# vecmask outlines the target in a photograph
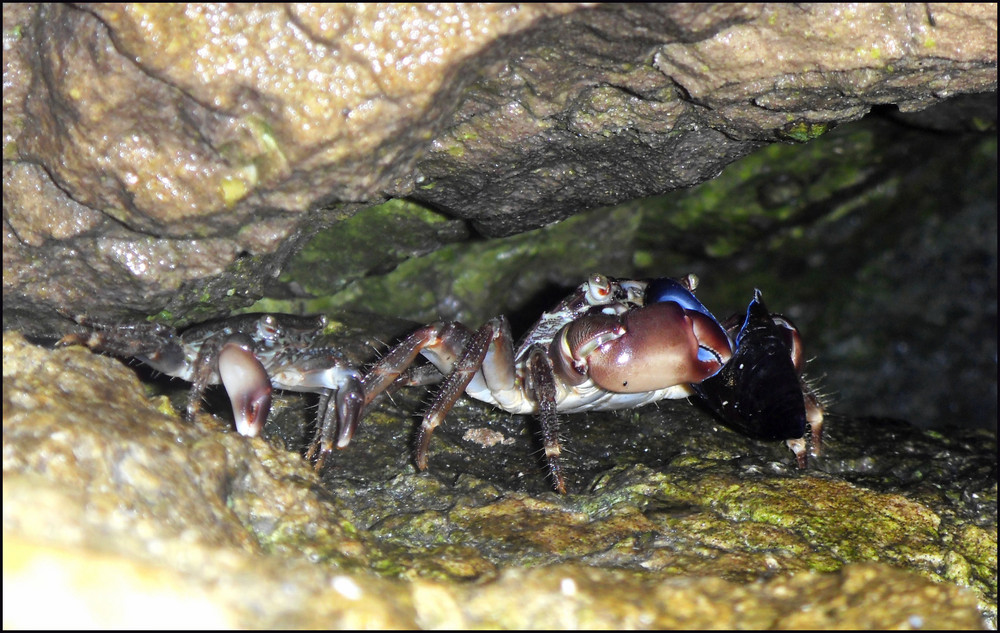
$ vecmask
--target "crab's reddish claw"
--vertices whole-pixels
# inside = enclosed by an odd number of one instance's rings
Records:
[[[418,431],[415,461],[419,470],[426,469],[430,438],[462,393],[515,413],[538,415],[545,454],[556,491],[566,493],[559,438],[558,412],[630,407],[668,397],[685,397],[692,393],[688,385],[717,373],[732,354],[727,334],[710,315],[668,301],[639,307],[641,285],[637,282],[623,283],[596,275],[590,282],[542,317],[515,353],[507,320],[500,315],[473,332],[457,322],[432,324],[417,330],[380,360],[364,379],[365,395],[369,402],[382,391],[398,384],[397,377],[409,368],[418,354],[426,357],[444,380]]]
[[[553,343],[553,355],[560,378],[578,384],[588,377],[602,388],[615,393],[638,393],[654,391],[675,385],[700,382],[717,373],[731,356],[728,337],[715,321],[698,312],[685,309],[673,302],[653,304],[614,316],[599,314],[584,317],[567,325]]]

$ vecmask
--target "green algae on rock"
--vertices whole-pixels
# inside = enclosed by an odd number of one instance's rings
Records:
[[[732,610],[716,609],[715,624],[819,626],[823,622],[877,626],[937,622],[938,617],[977,626],[974,601],[951,583],[967,585],[980,596],[980,606],[994,601],[988,568],[995,567],[995,523],[967,519],[960,499],[877,490],[818,470],[796,471],[780,447],[758,444],[720,427],[695,409],[684,425],[670,419],[678,412],[651,408],[626,415],[578,416],[566,429],[573,458],[585,466],[573,476],[577,493],[562,497],[550,492],[524,441],[487,445],[463,438],[463,427],[480,424],[481,406],[461,407],[444,428],[452,433],[447,453],[432,454],[430,471],[416,475],[409,461],[408,412],[419,397],[380,407],[385,420],[364,428],[319,481],[302,457],[235,435],[205,415],[191,425],[156,410],[122,363],[78,349],[44,350],[7,333],[4,358],[5,533],[86,552],[96,548],[213,588],[208,594],[235,622],[364,623],[381,626],[460,622],[464,625],[517,626],[547,622],[666,626],[710,617],[695,606],[724,593]],[[839,418],[830,427],[829,454],[814,465],[834,473],[854,458],[840,453],[841,435],[863,434],[865,425]],[[493,453],[520,453],[531,473],[505,481],[488,467]],[[613,453],[595,427],[616,426],[619,445]],[[40,503],[32,488],[73,502]],[[971,474],[979,463],[968,457],[953,464]],[[890,561],[894,567],[857,565],[872,558]],[[479,476],[458,474],[473,463]],[[975,455],[982,447],[951,447]],[[384,454],[372,465],[363,455]],[[539,492],[517,491],[526,482]],[[893,455],[879,468],[892,469]],[[881,460],[872,455],[871,473]]]

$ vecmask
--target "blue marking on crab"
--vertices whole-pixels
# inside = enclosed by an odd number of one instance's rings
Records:
[[[657,278],[649,281],[645,291],[646,303],[651,303],[672,301],[680,305],[687,310],[695,310],[709,317],[718,323],[717,319],[712,314],[694,295],[688,287],[690,277],[684,283],[672,278]]]
[[[718,324],[718,320],[694,295],[691,286],[697,284],[697,278],[690,274],[682,281],[671,278],[657,278],[649,281],[645,293],[645,304],[668,302],[674,302],[686,310],[699,312]],[[699,346],[698,353],[699,360],[707,361],[716,355],[714,350]]]

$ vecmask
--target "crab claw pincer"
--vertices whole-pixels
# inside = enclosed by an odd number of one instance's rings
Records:
[[[247,337],[235,337],[223,345],[218,357],[218,373],[230,398],[237,430],[242,435],[256,437],[265,423],[270,408],[272,387],[267,371],[252,351],[252,344]]]
[[[572,364],[581,377],[585,374],[602,388],[615,393],[637,393],[660,390],[677,385],[700,382],[720,371],[731,354],[728,338],[715,319],[696,310],[690,310],[673,301],[663,301],[617,315],[595,314],[578,320],[565,327],[557,341],[564,352],[561,356],[572,358],[572,363],[557,362],[561,374],[569,374],[567,365]]]
[[[695,389],[710,408],[737,429],[754,438],[762,440],[786,440],[796,453],[800,466],[804,466],[805,455],[803,438],[807,422],[806,409],[796,358],[801,356],[800,345],[796,339],[797,333],[785,319],[776,319],[769,314],[758,290],[748,306],[745,318],[735,338],[736,348],[732,358],[718,374],[696,385]]]
[[[341,361],[340,358],[325,348],[319,348],[299,358],[296,363],[291,363],[275,371],[271,377],[272,382],[277,388],[292,389],[298,391],[309,391],[333,396],[333,409],[329,411],[339,423],[336,440],[336,447],[340,449],[345,448],[350,442],[357,427],[364,408],[365,398],[360,375],[357,370]],[[325,436],[322,441],[323,452],[329,452],[333,441],[330,436]]]

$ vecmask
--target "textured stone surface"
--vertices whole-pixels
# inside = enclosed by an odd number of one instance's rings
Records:
[[[4,5],[4,626],[135,626],[139,626],[372,627],[971,627],[996,623],[996,447],[995,430],[996,406],[996,5],[632,5],[599,6],[145,7],[138,5]],[[593,271],[622,276],[700,275],[699,296],[720,316],[744,307],[753,286],[804,329],[812,372],[835,397],[823,456],[799,472],[785,447],[747,440],[682,401],[615,414],[569,416],[564,424],[570,496],[550,492],[530,421],[462,400],[431,442],[429,471],[415,473],[410,442],[426,393],[407,390],[377,405],[350,446],[318,477],[300,457],[315,409],[307,396],[279,397],[263,440],[230,433],[226,401],[213,389],[206,414],[190,425],[176,417],[186,389],[85,351],[39,347],[6,330],[53,338],[71,326],[61,314],[193,323],[268,296],[286,300],[262,309],[339,313],[354,324],[336,340],[362,364],[419,321],[457,317],[473,325],[504,311],[520,331],[565,290]],[[758,149],[701,187],[604,210],[593,208],[697,184]],[[401,202],[345,218],[386,198],[404,195],[430,206]],[[874,109],[879,117],[826,133]],[[939,430],[920,432],[899,418]]]
[[[879,420],[830,419],[826,455],[801,472],[785,448],[743,439],[683,403],[624,414],[573,416],[566,426],[571,495],[551,493],[520,422],[478,406],[461,406],[433,438],[429,471],[416,475],[409,460],[412,407],[420,396],[404,392],[367,419],[356,438],[319,479],[302,457],[279,446],[304,442],[304,403],[280,406],[264,438],[251,440],[227,431],[227,422],[203,414],[193,425],[180,421],[163,396],[149,401],[127,367],[79,348],[48,351],[9,333],[4,338],[4,487],[5,591],[24,597],[43,584],[45,605],[55,600],[72,608],[53,611],[30,599],[5,610],[5,624],[56,625],[68,613],[98,625],[135,623],[130,610],[108,611],[108,588],[126,584],[115,596],[120,604],[144,604],[180,626],[184,609],[219,624],[348,627],[367,626],[638,627],[710,626],[801,627],[980,626],[978,607],[993,618],[996,596],[996,446],[985,434],[943,439]],[[895,450],[857,461],[858,445],[876,442],[875,437],[891,437]],[[513,441],[487,442],[469,431],[483,425]]]
[[[14,5],[4,10],[4,326],[19,317],[38,333],[58,331],[54,309],[110,316],[159,314],[167,320],[191,323],[250,303],[309,234],[385,197],[413,196],[492,235],[512,234],[553,222],[582,210],[697,184],[717,174],[727,164],[770,141],[806,141],[883,103],[914,111],[956,95],[996,90],[996,15],[986,5],[836,5],[804,9],[791,5],[715,5],[696,9],[674,5],[384,6],[155,7],[99,5]]]

